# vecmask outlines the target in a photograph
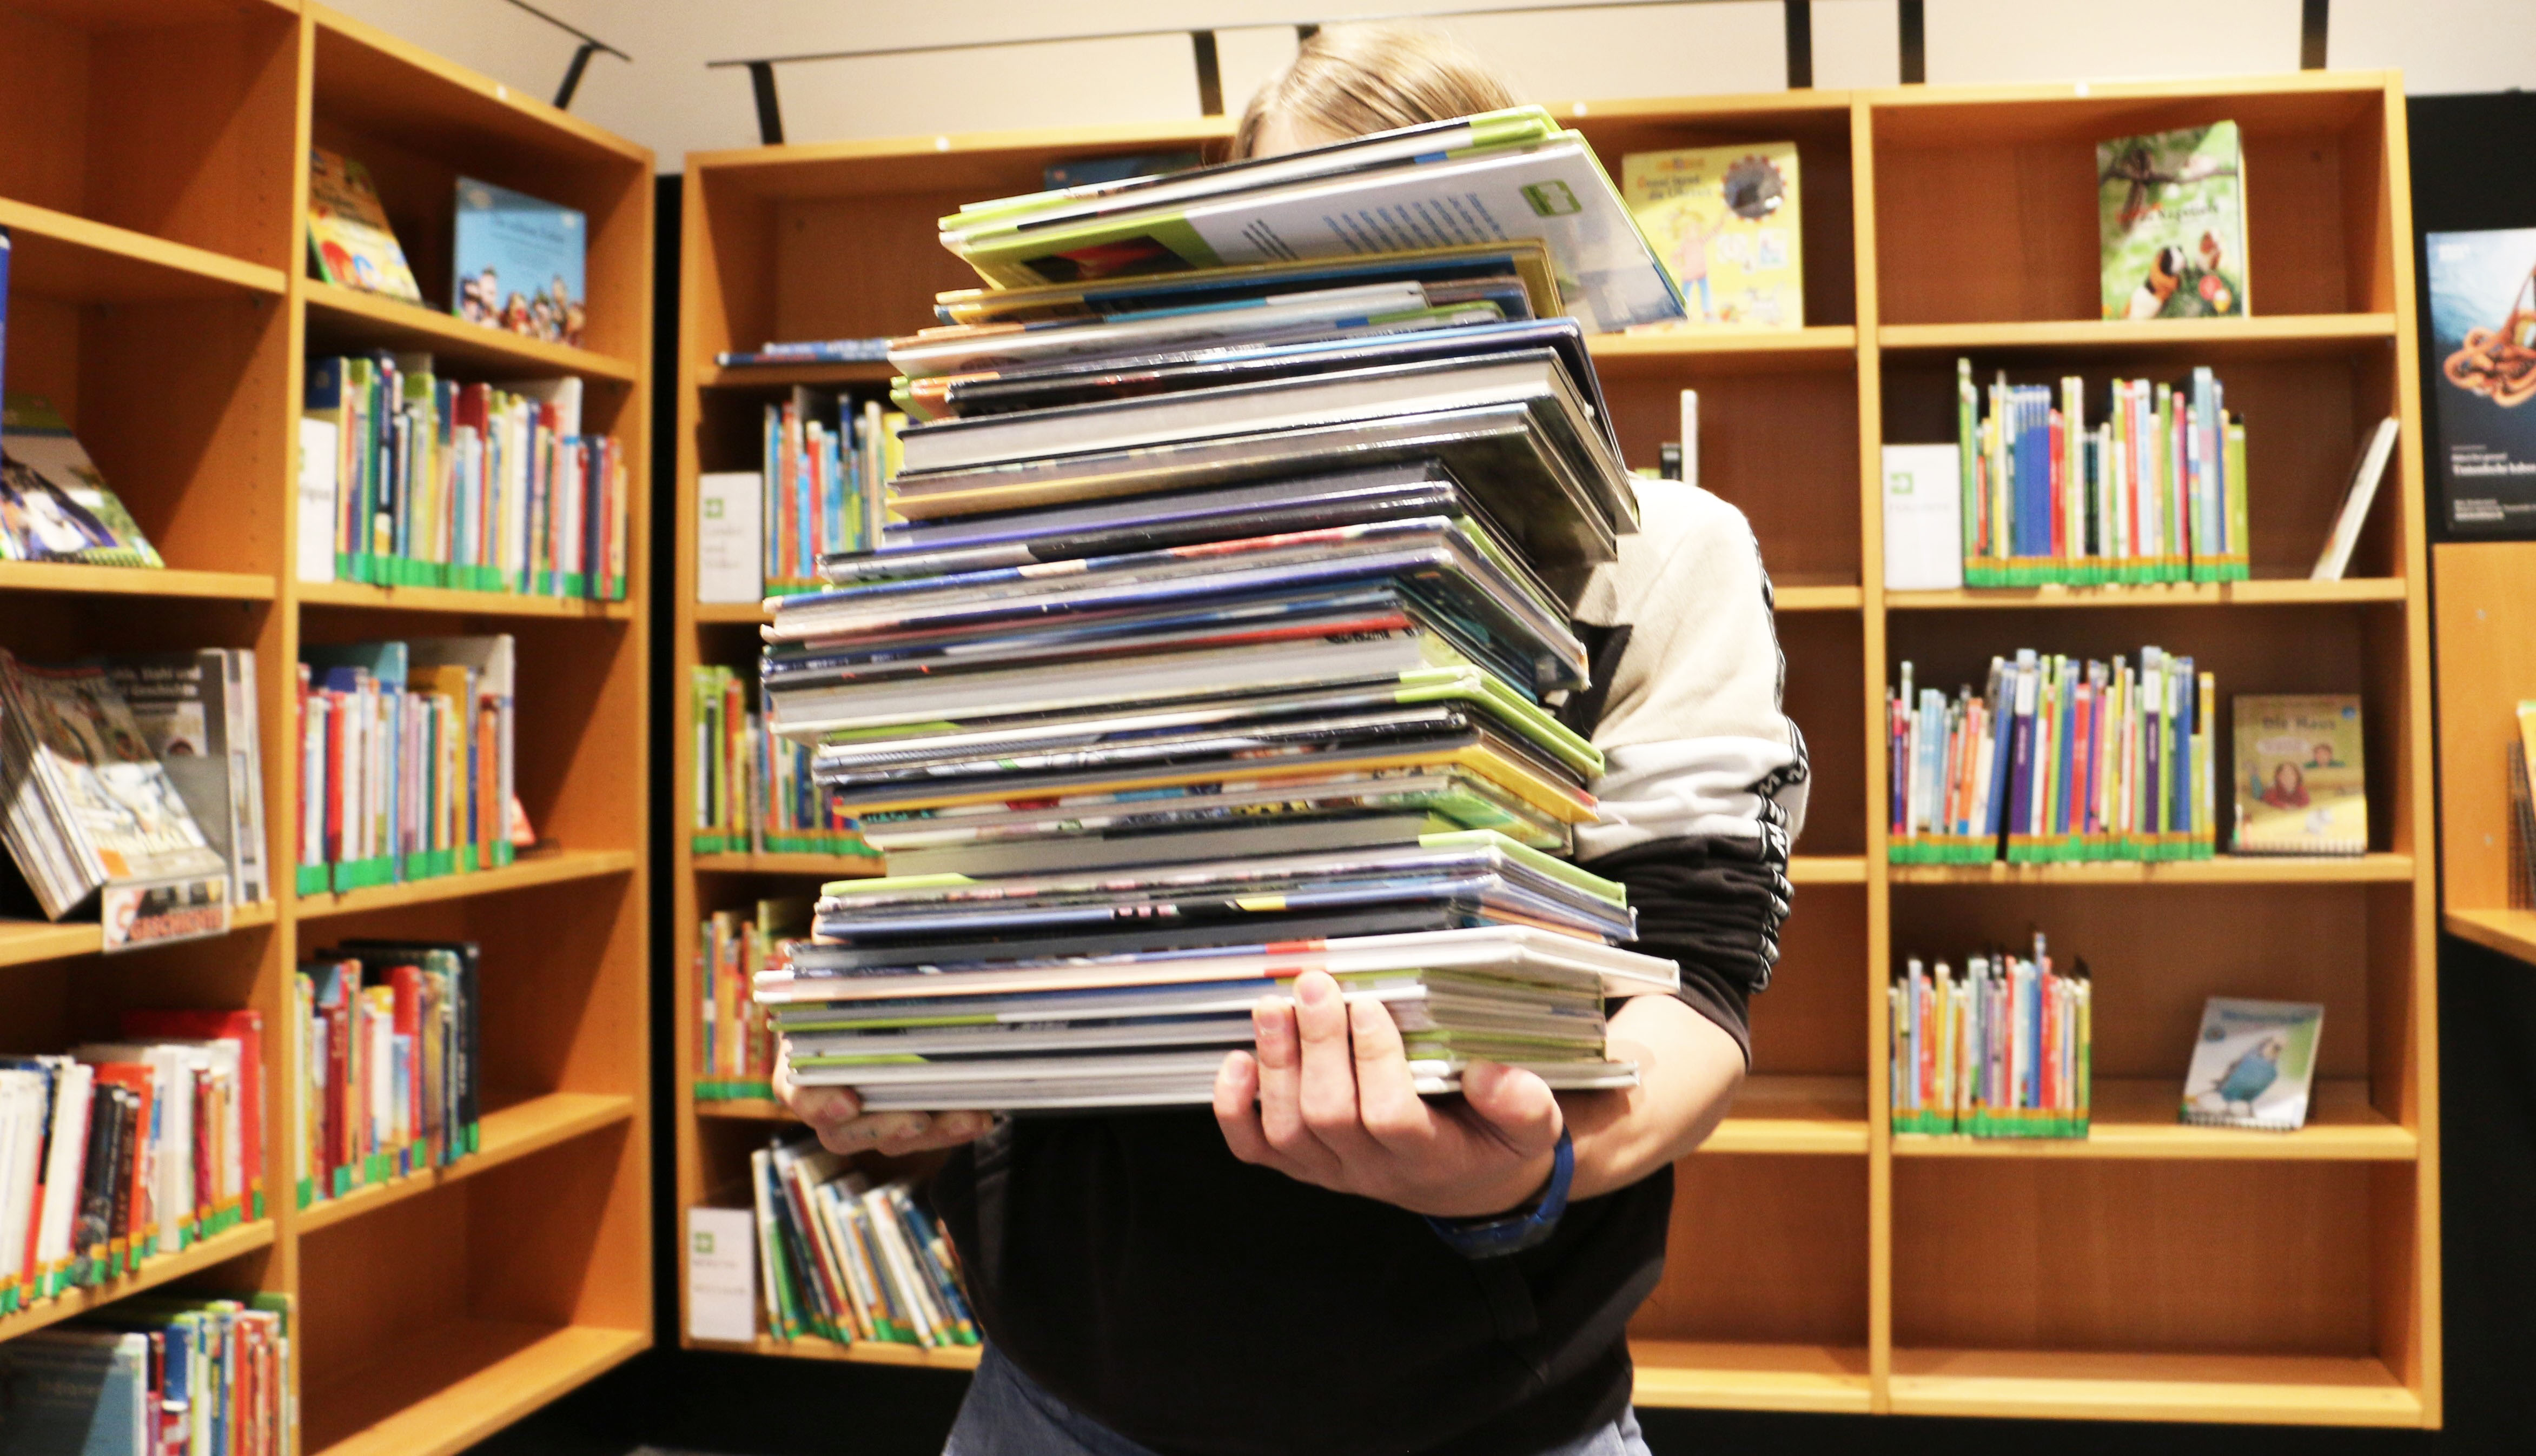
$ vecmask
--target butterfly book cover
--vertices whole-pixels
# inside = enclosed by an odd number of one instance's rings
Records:
[[[1798,150],[1793,141],[1624,155],[1621,191],[1632,218],[1682,292],[1689,325],[1719,324],[1797,328],[1804,325],[1801,198]]]
[[[2238,124],[2224,121],[2207,126],[2111,140],[2097,144],[2103,318],[2111,320],[2243,316],[2250,312],[2244,165]]]
[[[2308,1113],[2323,1010],[2322,1004],[2214,997],[2207,999],[2185,1086],[2179,1120],[2193,1124],[2293,1132],[2303,1126]]]

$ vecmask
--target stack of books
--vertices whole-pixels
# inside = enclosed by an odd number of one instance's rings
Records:
[[[304,896],[497,867],[511,862],[524,825],[515,797],[515,641],[509,634],[304,646],[298,670],[299,786],[296,885]]]
[[[297,968],[290,1010],[292,1043],[301,1048],[299,1074],[287,1110],[299,1178],[295,1193],[299,1209],[429,1169],[450,1166],[478,1148],[481,1111],[479,956],[476,943],[356,939],[321,952]]]
[[[936,1218],[918,1204],[908,1180],[876,1184],[811,1140],[777,1141],[751,1155],[751,1182],[762,1271],[759,1288],[767,1330],[789,1341],[806,1335],[846,1344],[867,1341],[926,1347],[977,1347],[982,1339],[966,1298],[956,1252]]]
[[[79,1452],[86,1456],[153,1456],[196,1452],[276,1453],[296,1450],[297,1406],[291,1361],[290,1297],[277,1294],[244,1294],[232,1298],[191,1295],[130,1297],[74,1322],[32,1332],[0,1345],[0,1390],[10,1395],[7,1448],[14,1452]]]
[[[2082,1138],[2088,1135],[2091,1101],[2091,982],[2083,960],[2067,973],[2057,972],[2044,936],[2037,931],[2031,958],[1997,950],[1969,957],[1960,976],[1941,959],[1932,969],[1913,956],[1887,987],[1891,1126],[1896,1133],[1966,1134],[1977,1137]]]
[[[1393,1011],[1420,1090],[1450,1093],[1473,1058],[1527,1066],[1559,1087],[1628,1086],[1636,1069],[1604,1058],[1603,997],[1673,988],[1674,966],[1615,948],[1635,933],[1621,887],[1562,862],[1602,757],[1546,704],[1587,684],[1587,658],[1547,576],[1610,560],[1637,510],[1577,320],[1564,318],[1554,279],[1592,277],[1599,308],[1679,302],[1582,144],[1556,130],[1494,146],[1485,117],[1173,178],[970,208],[949,240],[994,282],[1024,283],[997,232],[1110,252],[1157,207],[1187,194],[1189,219],[1284,219],[1302,195],[1321,211],[1369,209],[1470,147],[1516,173],[1567,157],[1560,225],[1502,242],[1338,264],[1236,268],[943,297],[944,326],[902,342],[896,394],[921,421],[904,431],[889,525],[874,551],[823,560],[830,591],[776,598],[762,681],[776,731],[816,746],[814,775],[889,862],[891,877],[828,885],[807,944],[756,980],[802,1083],[856,1086],[869,1108],[1071,1108],[1205,1104],[1225,1050],[1250,1043],[1248,1007],[1315,968]]]

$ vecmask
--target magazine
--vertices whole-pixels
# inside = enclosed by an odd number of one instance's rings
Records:
[[[2211,997],[2207,1002],[2186,1081],[2179,1120],[2203,1125],[2244,1127],[2275,1131],[2296,1131],[2307,1119],[2323,1009],[2320,1004]]]
[[[2109,140],[2097,146],[2103,317],[2108,320],[2243,316],[2250,312],[2244,170],[2238,124],[2224,120],[2209,126]]]

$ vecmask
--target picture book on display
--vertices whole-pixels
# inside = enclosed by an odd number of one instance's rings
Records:
[[[1622,194],[1633,218],[1681,291],[1688,323],[1797,328],[1804,324],[1801,195],[1798,151],[1793,141],[1625,155],[1622,159]]]
[[[2209,125],[2101,142],[2096,148],[2104,318],[2111,320],[2243,316],[2250,312],[2244,165],[2239,128],[2232,120]]]
[[[2236,790],[2234,852],[2241,855],[2360,855],[2367,853],[2369,836],[2361,701],[2356,695],[2262,696],[2239,694],[2234,701]]]
[[[31,394],[0,396],[0,559],[157,568],[164,563],[82,446],[72,428],[48,401]]]
[[[2536,227],[2428,234],[2426,241],[2432,352],[2441,363],[2433,389],[2439,437],[2434,463],[2447,530],[2462,537],[2501,538],[2536,536],[2536,411],[2523,408],[2536,393]]]
[[[1888,985],[1890,1106],[1895,1133],[1963,1134],[1976,1137],[2083,1138],[2088,1135],[2091,1106],[2092,987],[2085,961],[2057,972],[2044,935],[2037,931],[2029,958],[1996,949],[1967,957],[1960,975],[1941,959],[1931,968],[1915,955]]]
[[[2189,1123],[2286,1132],[2300,1129],[2307,1119],[2324,1007],[2318,1004],[2213,997],[2207,1000],[2186,1078],[2179,1120]]]
[[[316,277],[326,283],[421,304],[422,297],[370,176],[363,163],[321,148],[311,148],[309,177],[309,251]]]
[[[170,1453],[220,1451],[273,1456],[295,1447],[297,1424],[290,1296],[248,1292],[229,1298],[189,1294],[130,1296],[85,1317],[23,1334],[0,1344],[0,1410],[10,1413],[4,1447],[12,1453],[76,1453],[80,1456],[166,1456]]]
[[[240,904],[264,901],[273,896],[265,853],[263,775],[257,721],[257,666],[253,650],[207,648],[198,651],[119,657],[105,662],[107,679],[123,698],[147,750],[159,761],[212,848],[228,862],[233,899]]]
[[[551,343],[579,348],[584,344],[587,302],[585,284],[587,225],[584,213],[486,182],[463,177],[456,184],[455,240],[453,250],[452,311],[470,322]]]

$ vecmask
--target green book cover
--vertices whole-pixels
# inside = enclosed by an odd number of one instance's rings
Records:
[[[2111,320],[2243,316],[2249,313],[2243,157],[2237,123],[2224,121],[2207,126],[2105,141],[2097,145],[2103,318]]]

